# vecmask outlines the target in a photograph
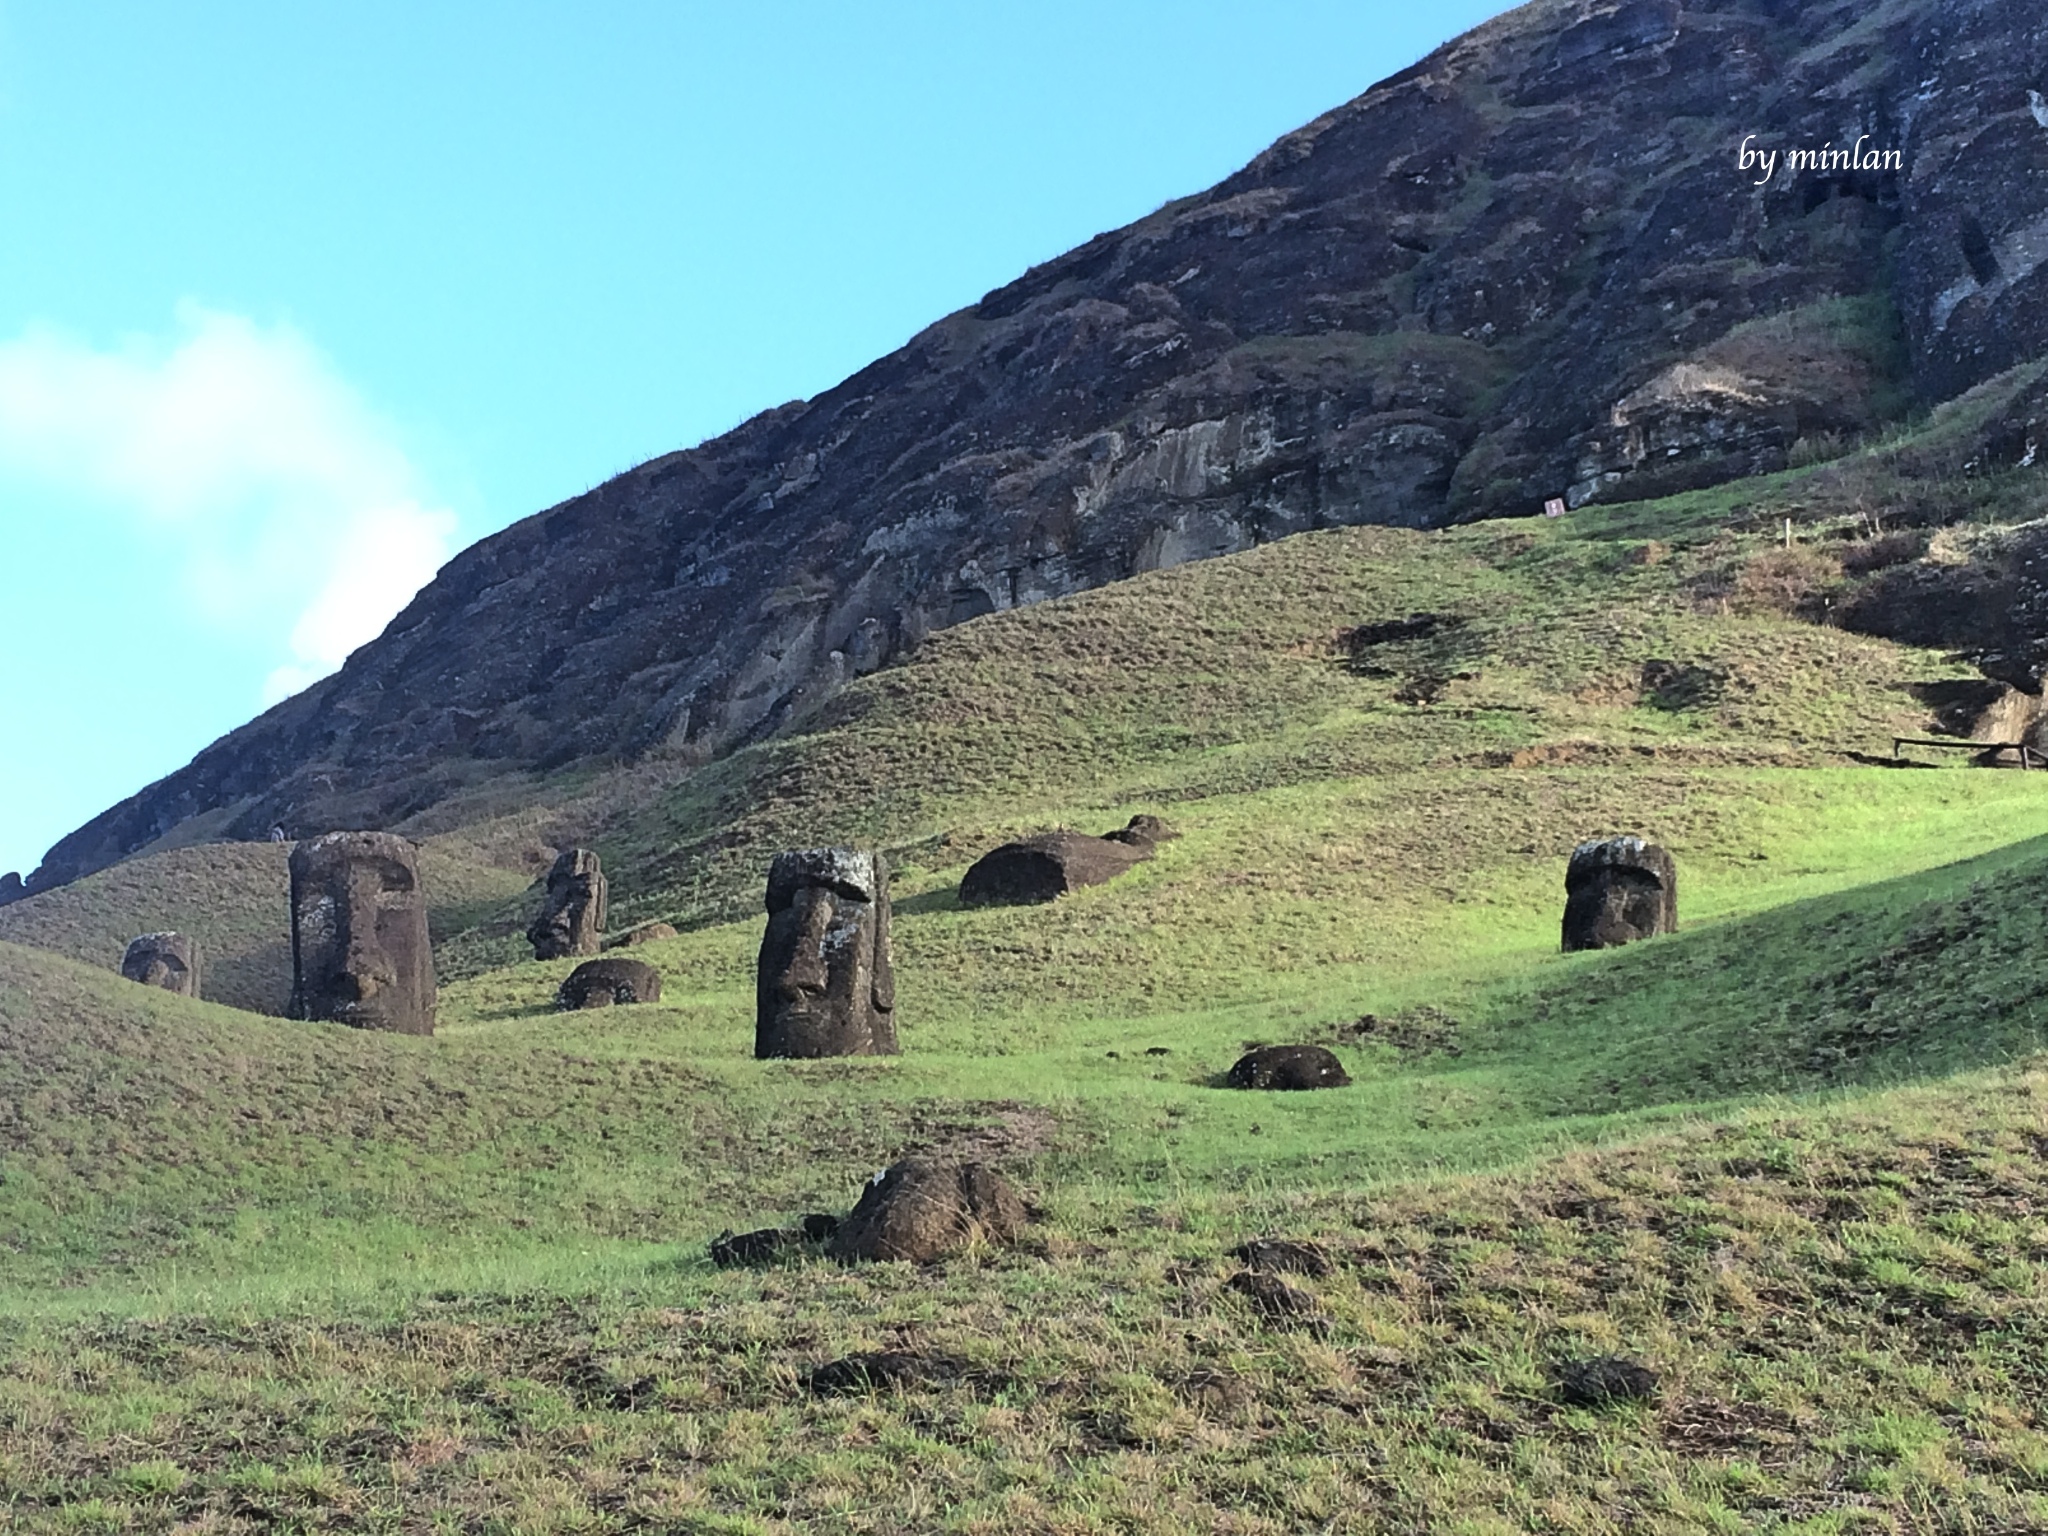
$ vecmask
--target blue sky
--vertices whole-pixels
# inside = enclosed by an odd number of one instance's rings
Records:
[[[339,661],[460,546],[656,454],[702,440],[769,406],[816,393],[1034,263],[1228,175],[1271,141],[1500,9],[1492,3],[1186,3],[779,4],[275,3],[0,0],[0,720],[0,869],[29,869],[56,838]]]

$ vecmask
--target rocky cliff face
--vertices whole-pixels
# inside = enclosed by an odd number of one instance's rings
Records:
[[[194,818],[217,836],[392,824],[483,779],[668,750],[697,761],[801,719],[846,679],[884,665],[936,627],[1317,526],[1364,521],[1416,525],[1655,494],[1780,467],[1799,438],[1859,431],[1910,400],[1938,400],[2048,347],[2048,37],[2035,1],[1541,0],[1490,23],[1278,143],[1229,180],[1030,272],[818,398],[768,412],[723,438],[652,462],[468,549],[342,672],[281,705],[57,845],[30,883],[41,890],[118,859]],[[1744,142],[1779,156],[1769,181],[1737,164]],[[1852,152],[1795,170],[1792,150]]]

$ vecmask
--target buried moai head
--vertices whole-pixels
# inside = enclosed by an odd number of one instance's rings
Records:
[[[895,1000],[886,866],[881,856],[844,847],[778,854],[772,863],[767,890],[768,921],[758,962],[756,1057],[797,1058],[897,1053],[893,1014]]]
[[[584,849],[562,849],[547,876],[545,901],[538,917],[526,933],[538,959],[546,960],[599,953],[607,918],[608,888],[597,853]]]
[[[420,1035],[433,1033],[436,993],[426,907],[419,880],[415,846],[402,836],[376,832],[334,832],[296,845],[289,859],[295,985],[289,1011],[293,1018],[338,1022],[361,1028]]]
[[[123,976],[132,981],[191,997],[199,996],[200,971],[198,949],[193,940],[177,932],[160,932],[139,936],[130,943],[124,955],[121,968]]]
[[[661,998],[660,974],[643,962],[629,958],[611,957],[587,961],[577,967],[557,990],[556,1008],[566,1011],[656,1002]]]
[[[1566,952],[1615,946],[1676,930],[1676,865],[1667,850],[1631,836],[1584,842],[1573,851],[1566,875],[1567,900],[1562,927],[1562,947]]]

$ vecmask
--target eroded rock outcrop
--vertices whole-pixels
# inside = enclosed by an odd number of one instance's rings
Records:
[[[561,850],[547,877],[542,910],[526,934],[538,960],[548,960],[580,955],[594,955],[600,951],[608,913],[608,884],[598,855],[593,850],[574,848]]]
[[[1567,899],[1562,928],[1562,948],[1568,952],[1617,946],[1677,930],[1676,869],[1669,851],[1631,835],[1583,842],[1571,854],[1565,880]]]
[[[294,986],[288,1012],[293,1018],[344,1023],[354,1027],[418,1035],[433,1034],[436,990],[426,906],[420,884],[416,846],[404,837],[382,832],[334,832],[296,845],[289,858]]]
[[[766,897],[768,919],[758,960],[756,1056],[761,1059],[896,1054],[895,991],[886,864],[880,855],[845,847],[779,853],[772,862]]]
[[[113,862],[200,815],[225,835],[260,839],[271,826],[390,824],[479,779],[661,752],[698,762],[811,717],[842,687],[962,620],[1334,523],[1418,525],[1537,510],[1546,498],[1629,499],[1778,465],[1801,437],[1856,430],[1913,400],[1930,404],[2048,350],[2048,139],[2031,104],[2048,72],[2038,0],[1913,0],[1882,7],[1747,0],[1526,5],[1495,19],[1280,141],[1231,177],[1030,271],[819,396],[768,411],[715,441],[652,461],[466,549],[347,665],[60,842],[29,882],[40,890]],[[1898,158],[1794,169],[1789,154],[1826,146]],[[1768,180],[1736,162],[1743,135],[1780,157]]]
[[[140,935],[127,946],[121,966],[122,975],[132,981],[189,997],[200,996],[200,957],[196,941],[181,933],[166,931]]]

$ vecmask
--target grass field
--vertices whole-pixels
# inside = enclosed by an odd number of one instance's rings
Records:
[[[1827,499],[1849,465],[1552,522],[1326,532],[944,631],[907,663],[857,683],[805,730],[692,774],[658,762],[543,785],[527,803],[421,828],[443,991],[431,1041],[268,1018],[286,982],[281,849],[168,848],[0,914],[0,1504],[21,1531],[2048,1531],[2048,1310],[2048,1008],[2034,979],[2048,930],[2048,775],[1879,766],[1892,736],[1928,728],[1927,685],[1971,675],[1956,660],[1811,623],[1841,584],[1847,526]],[[883,847],[893,864],[901,1058],[800,1064],[752,1060],[752,971],[767,854],[844,837]],[[1025,1243],[932,1266],[711,1268],[713,1234],[849,1206],[873,1169],[912,1150],[997,1161],[1039,1207]],[[534,875],[567,833],[594,838],[611,872],[614,926],[661,916],[685,931],[635,952],[664,972],[662,1004],[562,1017],[550,998],[571,963],[520,961]],[[962,910],[953,894],[968,863],[1006,835],[1051,824],[1103,831],[1144,810],[1183,833],[1119,882],[1036,908]],[[1564,859],[1581,838],[1626,830],[1664,842],[1679,861],[1681,932],[1617,952],[1557,954]],[[113,974],[126,936],[171,923],[201,932],[211,954],[206,1002],[144,991]],[[1268,1096],[1218,1086],[1249,1043],[1325,1043],[1356,1080],[1341,1092]],[[1611,1353],[1641,1359],[1661,1380],[1641,1404],[1572,1407],[1552,1377],[1563,1361]],[[888,1347],[922,1355],[933,1379],[869,1394],[817,1395],[806,1374],[835,1357]],[[1258,1236],[1315,1245],[1287,1300],[1229,1252]],[[1791,557],[1767,532],[1794,506],[1804,519]]]

